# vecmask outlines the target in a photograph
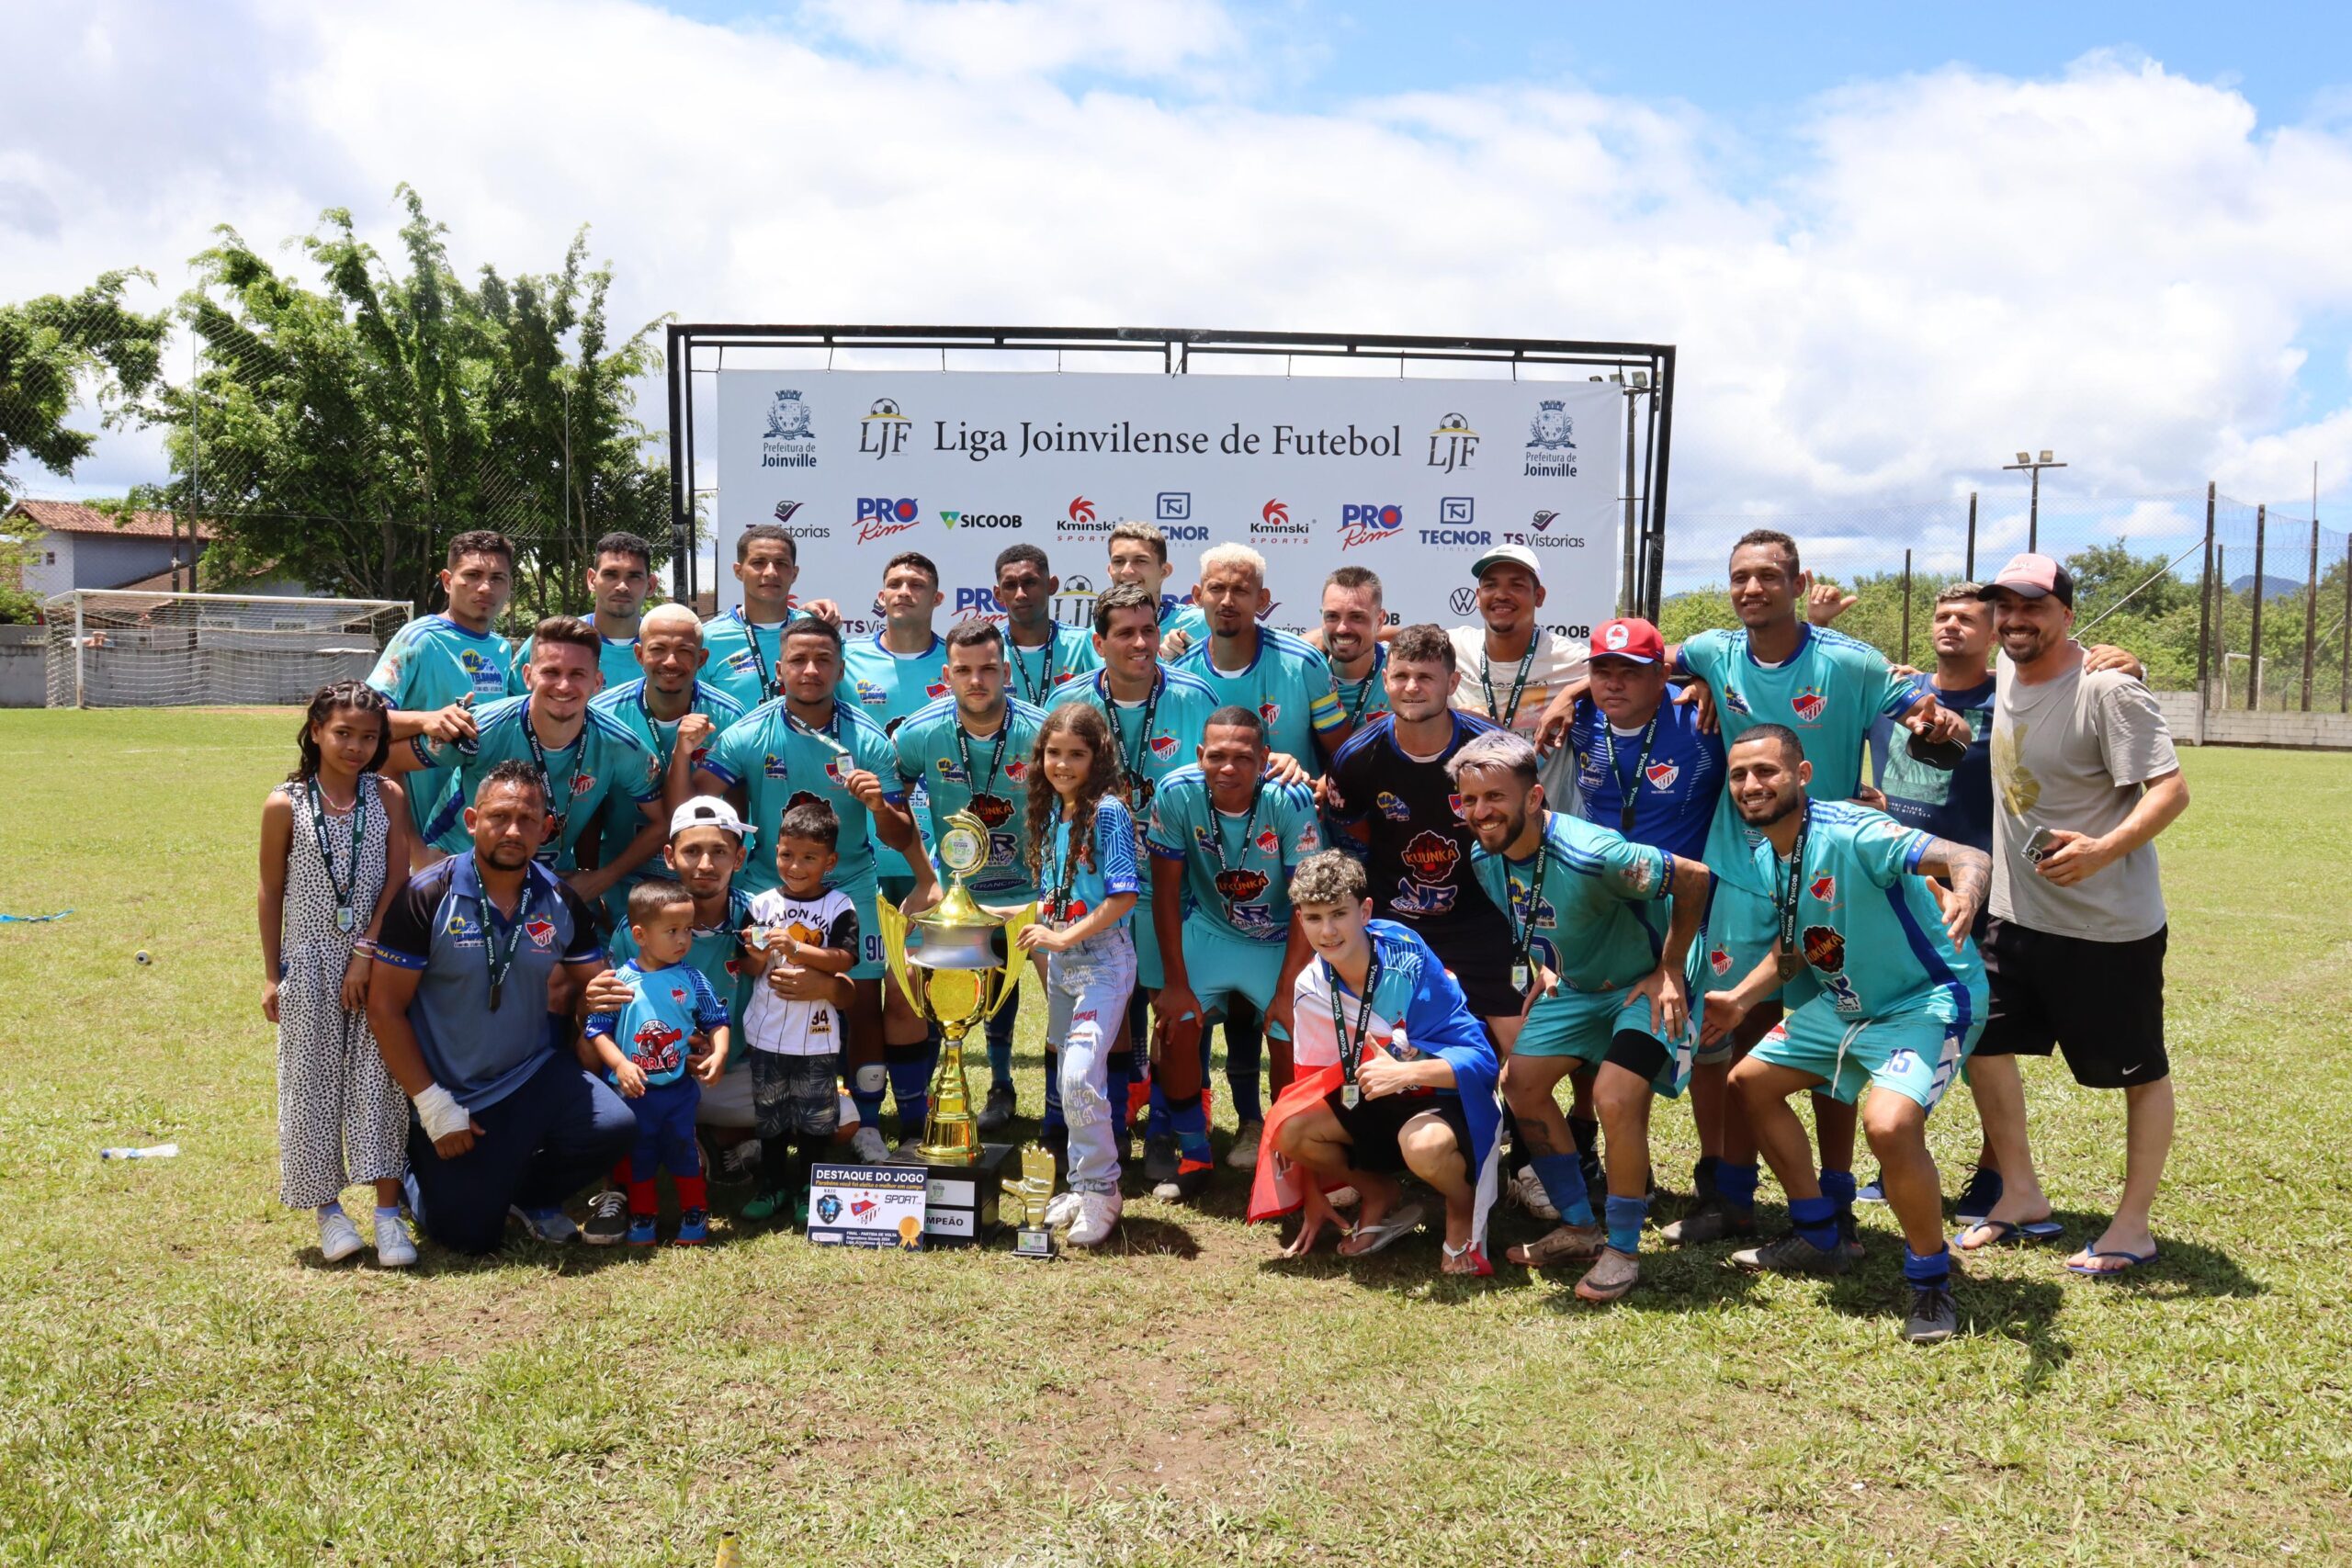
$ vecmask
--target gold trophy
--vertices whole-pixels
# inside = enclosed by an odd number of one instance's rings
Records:
[[[1022,1178],[1003,1179],[1001,1186],[1001,1198],[1017,1212],[1015,1256],[1050,1260],[1057,1251],[1045,1219],[1055,1187],[1055,1162],[1051,1152],[1034,1141],[1022,1148]]]
[[[1023,958],[1017,946],[1018,932],[1035,919],[1034,903],[1002,918],[980,907],[970,895],[966,878],[987,863],[989,834],[980,819],[966,810],[950,816],[939,836],[938,857],[953,879],[947,893],[936,906],[910,919],[886,899],[877,899],[877,913],[890,970],[918,1015],[941,1028],[945,1043],[930,1089],[931,1109],[919,1150],[926,1162],[967,1166],[978,1160],[980,1149],[964,1064],[963,1043],[968,1032],[1000,1010],[1016,991]],[[991,940],[1001,928],[1006,936],[1008,958],[998,958]],[[910,929],[921,939],[909,950]]]

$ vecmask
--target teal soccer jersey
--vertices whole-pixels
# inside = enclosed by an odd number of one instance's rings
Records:
[[[1159,621],[1162,640],[1170,635],[1182,634],[1187,639],[1188,647],[1205,638],[1208,634],[1204,612],[1188,600],[1163,595]]]
[[[1265,725],[1270,750],[1294,756],[1312,777],[1323,772],[1313,737],[1338,731],[1345,724],[1329,668],[1321,652],[1291,634],[1261,626],[1256,656],[1249,668],[1237,673],[1217,671],[1211,657],[1212,642],[1205,636],[1186,650],[1175,664],[1206,682],[1223,705],[1238,705],[1256,710]]]
[[[1101,661],[1094,649],[1091,631],[1078,626],[1056,624],[1051,640],[1032,649],[1014,646],[1008,630],[1004,649],[1010,668],[1007,680],[1009,694],[1040,709],[1049,706],[1057,689],[1079,676],[1100,667]]]
[[[607,688],[591,702],[591,707],[623,724],[653,756],[655,779],[665,784],[674,753],[678,721],[656,719],[645,701],[645,682],[641,676]],[[745,711],[722,691],[697,679],[694,685],[688,711],[709,717],[715,731],[695,760],[698,765],[707,750]],[[629,799],[608,795],[602,817],[603,850],[607,859],[622,850],[638,832],[643,819]],[[659,855],[646,862],[627,881],[632,883],[649,875],[668,876]],[[626,882],[615,890],[625,895]]]
[[[642,667],[637,657],[636,638],[616,639],[600,635],[599,669],[604,678],[604,694],[642,676]],[[514,660],[518,671],[529,665],[536,641],[535,636],[525,639]]]
[[[1824,800],[1806,805],[1802,864],[1795,878],[1797,945],[1819,988],[1819,1001],[1849,1019],[1880,1018],[1939,1003],[1952,1005],[1959,1022],[1984,1017],[1984,982],[1982,964],[1973,941],[1954,953],[1939,905],[1917,866],[1931,838],[1880,812],[1850,803]],[[1753,874],[1769,887],[1777,910],[1789,895],[1790,866],[1766,840],[1756,849]]]
[[[1123,802],[1107,795],[1098,801],[1092,826],[1091,857],[1073,859],[1069,846],[1070,822],[1057,814],[1050,842],[1045,846],[1040,889],[1045,917],[1061,928],[1077,923],[1114,895],[1139,893],[1136,823]],[[1125,927],[1133,913],[1116,924]]]
[[[435,710],[470,695],[478,707],[523,690],[517,663],[506,640],[493,632],[473,633],[442,614],[408,621],[390,638],[367,682],[399,710],[413,712]],[[407,791],[413,826],[424,836],[454,784],[453,770],[440,769],[410,776]]]
[[[719,688],[748,712],[779,694],[777,670],[784,623],[749,623],[739,607],[704,622],[703,637],[707,657],[700,679]]]
[[[831,806],[838,819],[837,863],[825,881],[829,887],[855,888],[870,884],[875,875],[868,810],[844,786],[847,773],[862,770],[875,773],[889,802],[901,801],[890,741],[877,724],[836,702],[827,725],[815,730],[795,719],[781,698],[762,705],[734,723],[715,741],[701,766],[730,788],[741,784],[746,795],[747,820],[757,834],[738,881],[744,890],[754,895],[777,886],[775,860],[779,825],[787,808],[808,798]]]
[[[639,806],[659,801],[661,793],[652,753],[617,719],[590,705],[573,742],[560,749],[534,748],[527,695],[503,699],[478,711],[478,734],[470,746],[432,741],[420,735],[411,744],[426,766],[456,765],[457,783],[445,800],[426,836],[436,847],[452,853],[472,847],[461,816],[481,781],[498,762],[512,761],[542,766],[549,797],[550,829],[538,858],[562,871],[575,869],[574,850],[594,823],[600,805],[608,795]]]
[[[695,927],[684,964],[703,976],[728,1011],[728,1021],[736,1032],[730,1040],[729,1065],[730,1068],[745,1062],[746,1044],[740,1032],[751,982],[741,956],[740,932],[751,923],[751,898],[740,887],[729,886],[726,913],[718,927]],[[608,943],[608,962],[616,967],[638,957],[639,950],[631,929],[625,919],[619,921]]]
[[[1182,862],[1187,921],[1235,941],[1279,945],[1286,940],[1292,908],[1287,888],[1296,866],[1324,847],[1314,796],[1306,786],[1261,778],[1250,808],[1233,815],[1215,807],[1206,780],[1196,765],[1171,773],[1154,795],[1147,836],[1151,856],[1166,864]],[[1211,976],[1195,983],[1198,992]]]
[[[920,784],[927,795],[930,819],[923,832],[926,845],[935,849],[939,828],[952,816],[968,808],[989,828],[989,852],[986,866],[968,880],[973,891],[995,902],[1021,902],[1035,897],[1035,886],[1022,847],[1030,755],[1045,714],[1039,709],[1016,699],[1005,699],[1005,716],[996,734],[978,739],[964,733],[956,700],[952,696],[932,703],[904,721],[895,736],[898,776],[909,787]]]
[[[1331,668],[1336,698],[1342,718],[1351,730],[1359,729],[1372,719],[1390,710],[1384,683],[1388,657],[1387,644],[1376,645],[1374,665],[1362,682],[1350,682],[1340,678],[1336,665]]]
[[[901,655],[888,649],[879,632],[844,644],[844,675],[836,691],[836,701],[850,705],[893,736],[905,718],[950,693],[944,671],[944,640],[933,634],[928,648],[919,654]],[[877,874],[884,878],[908,879],[911,874],[902,852],[878,841],[874,847]],[[919,789],[908,798],[918,825],[924,821],[925,804]]]
[[[1642,908],[1669,897],[1671,860],[1665,851],[1630,840],[1604,828],[1566,814],[1547,811],[1539,852],[1521,861],[1474,847],[1473,870],[1488,898],[1510,918],[1514,964],[1524,941],[1530,964],[1551,968],[1570,989],[1595,993],[1630,986],[1657,967],[1667,923],[1663,909],[1645,919]]]
[[[649,1087],[675,1082],[685,1075],[693,1034],[729,1026],[728,1009],[703,973],[686,963],[644,972],[633,959],[613,972],[635,992],[631,1001],[617,1012],[594,1012],[585,1021],[583,1034],[611,1038],[623,1055],[643,1073]],[[617,1075],[607,1069],[606,1082],[617,1084]]]
[[[1769,667],[1753,659],[1746,629],[1703,631],[1679,645],[1679,668],[1707,683],[1713,694],[1725,751],[1753,725],[1770,722],[1787,727],[1798,735],[1814,771],[1809,793],[1817,800],[1848,800],[1860,785],[1869,730],[1880,716],[1904,713],[1917,702],[1921,690],[1914,679],[1896,675],[1879,650],[1835,630],[1801,625],[1799,648],[1789,660]],[[1717,798],[1705,861],[1717,876],[1757,892],[1754,850],[1760,838],[1745,828],[1728,789]]]

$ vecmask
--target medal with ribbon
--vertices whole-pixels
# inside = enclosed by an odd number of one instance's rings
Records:
[[[1336,970],[1328,960],[1322,961],[1325,981],[1329,990],[1342,1076],[1341,1101],[1344,1108],[1353,1110],[1360,1104],[1361,1093],[1357,1082],[1357,1072],[1373,1018],[1374,1001],[1382,970],[1377,942],[1373,941],[1360,1007],[1352,1029],[1348,1022],[1342,1002],[1343,989]]]
[[[1801,807],[1800,823],[1790,860],[1781,896],[1775,898],[1779,942],[1775,954],[1775,970],[1784,982],[1794,977],[1806,962],[1799,943],[1798,908],[1804,886],[1804,861],[1809,832],[1810,801]]]
[[[308,797],[315,843],[336,902],[334,919],[337,931],[349,935],[356,926],[355,901],[367,816],[367,793],[363,780],[355,790],[355,801],[351,815],[351,840],[345,877],[337,877],[322,790],[314,776],[308,784]]]

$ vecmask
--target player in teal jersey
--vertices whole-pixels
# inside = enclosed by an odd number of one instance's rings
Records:
[[[1789,1196],[1792,1235],[1734,1256],[1743,1269],[1832,1275],[1851,1267],[1837,1224],[1837,1205],[1812,1170],[1803,1127],[1785,1102],[1798,1091],[1827,1092],[1849,1106],[1858,1101],[1890,1204],[1905,1235],[1905,1275],[1915,1293],[1906,1336],[1915,1342],[1938,1342],[1955,1332],[1939,1176],[1923,1136],[1927,1120],[1977,1040],[1986,1014],[1986,979],[1969,931],[1990,887],[1991,863],[1986,853],[1902,826],[1880,812],[1838,800],[1809,800],[1810,770],[1800,738],[1785,726],[1755,724],[1727,751],[1727,787],[1758,840],[1755,874],[1769,886],[1775,927],[1773,949],[1734,987],[1705,998],[1705,1032],[1720,1036],[1799,970],[1810,971],[1815,986],[1732,1072],[1760,1147]]]
[[[842,678],[842,637],[833,624],[809,615],[797,618],[783,633],[783,694],[746,715],[716,740],[695,773],[695,789],[740,798],[763,850],[763,866],[747,863],[740,882],[754,896],[778,886],[773,849],[786,810],[807,798],[831,807],[838,822],[835,864],[823,880],[856,906],[861,948],[849,973],[856,992],[846,1021],[854,1099],[860,1107],[861,1130],[853,1146],[870,1163],[888,1157],[878,1122],[889,1047],[921,1042],[924,1027],[909,1010],[886,1017],[882,982],[886,963],[876,907],[878,886],[870,837],[911,852],[919,841],[905,806],[893,743],[876,723],[836,699]],[[902,1039],[892,1039],[893,1019]]]
[[[1155,604],[1163,639],[1159,656],[1172,662],[1191,643],[1205,636],[1205,620],[1198,606],[1168,593],[1165,586],[1173,570],[1165,533],[1150,523],[1130,520],[1118,523],[1108,536],[1107,576],[1111,584],[1136,583],[1148,591]]]
[[[1521,735],[1493,729],[1464,743],[1448,764],[1464,818],[1477,836],[1472,870],[1490,900],[1506,912],[1511,933],[1511,985],[1532,999],[1524,1015],[1501,1030],[1510,1052],[1502,1086],[1517,1125],[1530,1145],[1531,1165],[1562,1223],[1533,1244],[1510,1249],[1510,1260],[1532,1267],[1594,1258],[1577,1291],[1588,1302],[1617,1301],[1639,1280],[1637,1256],[1650,1182],[1649,1115],[1653,1096],[1678,1097],[1687,1081],[1697,1040],[1689,1023],[1686,959],[1702,919],[1711,879],[1705,866],[1545,806],[1536,748]],[[1594,1100],[1606,1137],[1606,1224],[1597,1224],[1570,1130],[1554,1097],[1559,1082],[1581,1066],[1595,1068]]]
[[[1860,789],[1869,730],[1881,715],[1894,716],[1912,731],[1936,739],[1967,739],[1966,721],[1944,709],[1914,678],[1896,674],[1880,652],[1843,634],[1808,625],[1800,608],[1812,585],[1789,536],[1759,528],[1742,536],[1730,555],[1730,597],[1740,628],[1703,632],[1668,650],[1668,665],[1706,683],[1727,746],[1758,723],[1779,723],[1797,733],[1819,766],[1815,792],[1821,799],[1849,799]],[[1705,857],[1717,880],[1695,978],[1701,991],[1738,985],[1773,940],[1769,890],[1757,884],[1752,838],[1727,792],[1718,802]],[[1744,1233],[1751,1226],[1756,1152],[1735,1099],[1724,1102],[1723,1161],[1716,1168],[1716,1197],[1668,1230],[1668,1240],[1684,1245]],[[1851,1109],[1824,1095],[1815,1102],[1822,1167],[1851,1246],[1855,1118]],[[1781,1000],[1768,998],[1733,1037],[1736,1052],[1744,1053],[1777,1018]],[[1801,978],[1786,1003],[1800,1003],[1812,983]]]
[[[1308,778],[1317,777],[1351,731],[1337,698],[1330,670],[1320,652],[1297,637],[1261,625],[1258,618],[1269,607],[1263,557],[1247,546],[1225,543],[1203,553],[1194,595],[1207,618],[1209,634],[1173,662],[1205,681],[1222,702],[1252,708],[1263,720],[1272,753],[1293,760]]]
[[[989,852],[986,864],[967,881],[974,895],[992,905],[1019,905],[1037,896],[1021,840],[1031,752],[1043,711],[1007,695],[1003,633],[988,621],[962,621],[947,634],[947,675],[952,695],[923,707],[901,724],[895,737],[899,778],[910,790],[920,784],[927,795],[930,822],[925,842],[933,846],[946,819],[967,808],[988,828]],[[1019,1005],[1017,998],[992,1016],[988,1039],[990,1083],[978,1123],[983,1133],[1008,1123],[1016,1106],[1012,1067],[1012,1030]]]
[[[1200,1096],[1209,1014],[1246,1008],[1286,1040],[1290,1033],[1294,978],[1310,951],[1289,904],[1291,873],[1323,846],[1312,790],[1271,775],[1264,724],[1251,709],[1227,704],[1209,715],[1194,765],[1170,773],[1154,793],[1146,840],[1153,859],[1152,910],[1165,980],[1156,1005],[1163,1032],[1153,1132],[1159,1157],[1147,1144],[1147,1175],[1181,1196],[1193,1196],[1207,1183],[1208,1134]],[[1253,1032],[1239,1051],[1227,1034],[1227,1085],[1234,1100],[1239,1141],[1254,1139],[1262,1129],[1258,1042]],[[1171,1151],[1175,1168],[1161,1180]]]
[[[393,740],[470,741],[475,729],[471,706],[519,693],[523,686],[509,644],[492,629],[512,594],[513,548],[504,536],[486,529],[462,533],[451,541],[439,579],[448,603],[447,611],[411,621],[393,635],[367,682],[390,703]],[[430,852],[426,831],[455,781],[452,769],[424,771],[405,782],[419,856]]]
[[[1321,604],[1321,647],[1331,671],[1338,705],[1350,734],[1389,708],[1384,679],[1389,651],[1383,638],[1387,626],[1380,580],[1369,568],[1344,565],[1326,579]]]
[[[481,779],[503,761],[529,765],[543,783],[549,805],[548,831],[537,856],[565,877],[581,899],[593,904],[659,849],[665,837],[661,816],[662,795],[653,756],[622,723],[590,707],[603,679],[594,663],[596,634],[585,622],[560,616],[543,619],[536,629],[534,662],[526,668],[526,695],[501,699],[478,711],[476,736],[467,742],[443,742],[418,737],[388,758],[387,772],[454,767],[458,780],[428,829],[442,854],[461,852],[471,840],[462,818]],[[577,851],[584,840],[594,852],[600,844],[592,830],[608,795],[624,798],[638,811],[639,829],[616,856],[594,867],[579,867]]]
[[[1014,544],[999,554],[994,566],[996,603],[1004,615],[1011,690],[1019,699],[1041,709],[1050,706],[1057,689],[1101,665],[1088,627],[1059,623],[1053,616],[1054,599],[1060,590],[1060,579],[1051,573],[1047,555],[1034,544]]]
[[[641,617],[650,587],[650,546],[636,534],[615,531],[599,537],[594,546],[585,581],[594,605],[591,619],[601,637],[599,662],[607,694],[641,675],[636,649]],[[527,637],[517,656],[517,667],[529,663],[533,644]]]
[[[779,523],[750,525],[738,538],[734,575],[741,586],[742,604],[706,622],[705,643],[710,653],[702,678],[724,691],[747,711],[779,694],[777,664],[784,625],[800,612],[839,624],[840,609],[831,599],[819,599],[797,607],[793,590],[797,579],[797,544],[790,531]]]
[[[654,756],[665,814],[692,794],[692,771],[712,739],[744,714],[730,696],[697,678],[704,660],[701,622],[684,605],[664,604],[643,616],[633,657],[639,673],[617,684],[609,684],[591,704],[592,708],[626,726]],[[605,856],[622,853],[639,828],[632,804],[608,795],[601,818]],[[667,867],[658,859],[650,859],[606,894],[607,906],[617,922],[628,886],[647,876],[668,876]]]
[[[836,698],[864,714],[893,736],[901,723],[918,710],[947,695],[944,643],[933,628],[933,617],[943,600],[936,564],[922,552],[905,550],[887,562],[876,604],[884,620],[881,631],[848,641],[844,648],[844,676]],[[908,861],[898,850],[877,842],[874,850],[881,893],[897,904],[903,904],[914,880]],[[925,823],[927,804],[919,786],[908,796],[908,807],[919,829]]]

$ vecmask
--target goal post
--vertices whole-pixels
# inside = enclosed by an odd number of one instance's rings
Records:
[[[53,708],[218,705],[301,705],[330,682],[367,677],[391,636],[413,616],[407,602],[122,591],[75,591],[43,603],[47,704]]]

